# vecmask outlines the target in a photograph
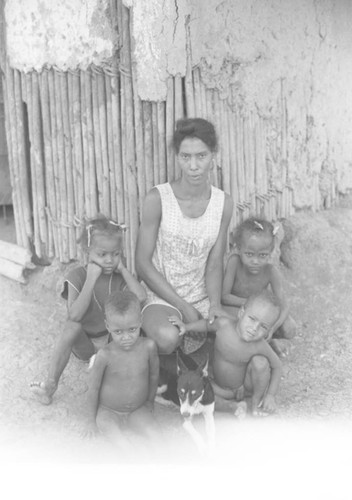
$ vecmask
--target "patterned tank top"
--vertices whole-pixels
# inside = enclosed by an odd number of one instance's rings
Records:
[[[211,186],[211,196],[207,208],[201,216],[195,218],[191,218],[184,215],[169,183],[156,186],[160,194],[162,211],[162,215],[155,250],[153,256],[153,262],[156,268],[172,286],[178,295],[198,310],[204,318],[208,317],[209,305],[205,282],[205,275],[207,260],[210,252],[218,237],[223,212],[225,193],[216,187]],[[155,294],[151,290],[147,289],[148,303],[166,303]]]

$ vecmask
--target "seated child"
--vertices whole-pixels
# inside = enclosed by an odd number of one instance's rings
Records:
[[[100,431],[111,439],[119,444],[124,441],[121,432],[121,424],[127,424],[130,428],[146,437],[153,437],[157,435],[155,422],[152,411],[158,384],[159,370],[159,361],[156,344],[152,339],[140,337],[140,329],[142,320],[140,303],[135,294],[129,291],[117,291],[108,297],[105,306],[106,327],[113,340],[98,352],[93,363],[88,392],[88,434],[95,434]]]
[[[237,228],[235,234],[235,241],[237,249],[237,253],[230,256],[225,271],[222,294],[222,304],[225,310],[236,316],[240,307],[246,302],[247,298],[264,290],[270,288],[280,305],[280,314],[267,335],[269,342],[272,337],[277,338],[290,339],[296,334],[296,323],[289,315],[289,307],[284,295],[283,286],[281,276],[276,267],[269,262],[271,254],[274,249],[274,228],[272,224],[264,219],[250,218],[241,223]],[[288,354],[287,342],[274,340],[270,343],[278,355],[284,355]]]
[[[267,291],[251,296],[239,311],[237,320],[230,317],[219,317],[212,324],[203,319],[196,322],[185,324],[176,316],[172,316],[168,319],[180,328],[180,336],[189,331],[216,331],[214,346],[213,367],[213,386],[215,394],[215,409],[221,411],[236,411],[236,406],[228,404],[227,400],[239,399],[238,394],[244,390],[251,398],[252,414],[256,416],[274,412],[276,408],[275,396],[280,382],[281,374],[281,361],[265,339],[268,333],[279,317],[280,311],[279,306]]]
[[[68,318],[63,331],[56,342],[45,381],[31,383],[30,386],[32,391],[44,405],[52,403],[52,397],[57,388],[60,377],[68,362],[71,352],[79,359],[87,361],[96,353],[97,349],[108,342],[109,336],[105,326],[103,308],[106,299],[113,291],[128,289],[136,294],[139,300],[144,301],[146,296],[144,289],[138,281],[125,267],[123,261],[123,227],[103,216],[101,216],[86,222],[80,241],[82,246],[88,257],[88,265],[72,268],[64,283],[64,289],[62,296],[67,300]]]

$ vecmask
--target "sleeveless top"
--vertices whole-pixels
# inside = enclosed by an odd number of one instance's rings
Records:
[[[153,258],[153,263],[155,267],[171,285],[179,296],[198,310],[203,317],[207,318],[209,310],[209,300],[207,296],[205,281],[205,274],[208,256],[218,237],[223,212],[225,195],[223,191],[211,185],[211,196],[207,208],[201,216],[194,218],[187,217],[183,214],[170,184],[166,183],[156,186],[160,194],[162,213],[160,225]],[[170,305],[147,288],[147,305],[154,304]]]

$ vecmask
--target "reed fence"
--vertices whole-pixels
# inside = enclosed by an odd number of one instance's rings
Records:
[[[189,56],[186,77],[168,77],[166,102],[142,102],[136,93],[136,78],[131,41],[129,12],[120,1],[114,0],[112,10],[121,43],[115,62],[109,67],[90,66],[87,70],[61,71],[55,68],[45,68],[39,73],[35,71],[25,74],[11,67],[3,60],[2,68],[5,108],[7,139],[18,245],[33,249],[38,257],[57,258],[63,263],[82,257],[77,241],[84,219],[102,213],[126,224],[128,228],[125,241],[127,262],[130,269],[134,269],[134,252],[144,195],[153,185],[173,179],[180,174],[170,144],[176,120],[184,116],[198,116],[214,121],[219,137],[220,146],[213,178],[214,184],[232,195],[236,203],[230,229],[250,214],[258,214],[272,220],[293,214],[293,190],[289,182],[287,154],[287,116],[284,87],[281,92],[282,122],[276,151],[270,151],[267,139],[272,124],[256,112],[243,110],[236,104],[235,87],[224,100],[218,90],[205,88],[200,67],[193,67]],[[320,207],[319,179],[317,177],[313,204],[316,209]]]

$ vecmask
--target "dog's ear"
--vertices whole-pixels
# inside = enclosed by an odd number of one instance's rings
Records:
[[[178,351],[176,355],[177,369],[177,374],[178,376],[182,373],[189,371],[189,370],[183,361],[178,353]]]
[[[200,365],[199,366],[197,371],[204,377],[208,377],[208,370],[209,360],[209,356],[207,356],[206,360]]]

